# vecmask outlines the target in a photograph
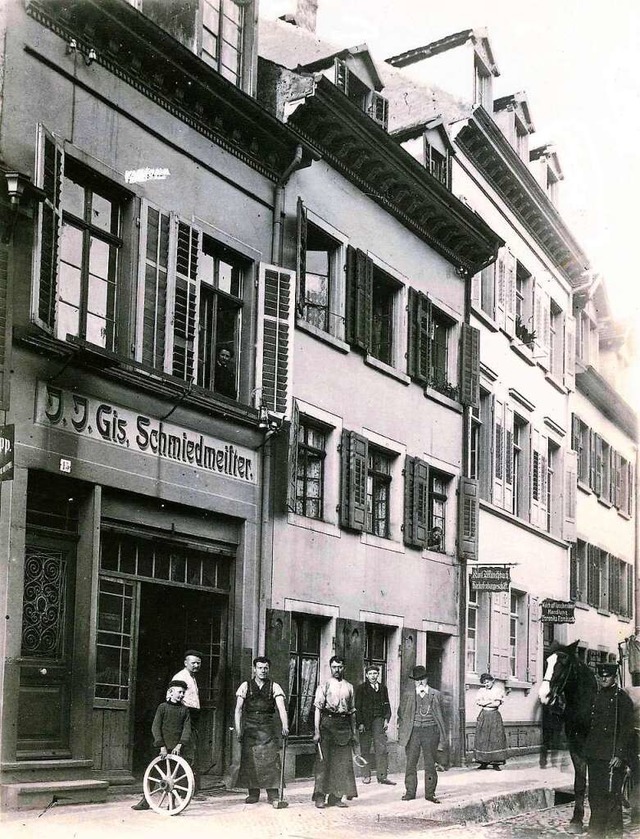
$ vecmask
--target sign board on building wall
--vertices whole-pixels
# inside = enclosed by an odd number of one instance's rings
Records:
[[[541,604],[541,613],[540,620],[545,623],[560,624],[571,623],[575,623],[575,603],[568,601],[564,601],[549,599],[544,599]]]
[[[252,449],[227,442],[92,397],[58,388],[40,381],[37,386],[35,420],[37,424],[56,429],[81,437],[160,459],[179,463],[245,483],[255,484],[257,480],[256,452]]]
[[[0,428],[0,481],[8,481],[13,480],[14,474],[15,430],[14,424]]]
[[[504,592],[509,590],[510,582],[510,568],[501,566],[480,566],[471,568],[470,587],[471,591]]]

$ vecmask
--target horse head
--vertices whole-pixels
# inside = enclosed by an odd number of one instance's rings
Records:
[[[548,658],[542,683],[538,692],[539,699],[542,705],[552,705],[563,693],[567,684],[574,673],[578,664],[577,648],[579,640],[568,646],[556,645]]]

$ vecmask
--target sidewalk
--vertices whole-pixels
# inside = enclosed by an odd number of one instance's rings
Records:
[[[441,801],[438,806],[421,798],[405,802],[401,798],[404,788],[402,775],[391,776],[397,786],[363,785],[358,778],[358,798],[348,803],[350,808],[317,810],[311,802],[312,780],[292,782],[286,790],[287,809],[275,810],[263,800],[254,806],[244,804],[245,793],[212,790],[204,801],[193,801],[180,816],[172,818],[149,811],[135,812],[130,808],[140,797],[136,795],[95,805],[55,806],[43,814],[33,811],[7,813],[0,819],[4,839],[39,839],[46,830],[47,839],[78,839],[120,836],[157,836],[157,830],[177,829],[188,832],[190,839],[209,839],[214,828],[217,839],[251,839],[269,837],[290,837],[298,839],[360,839],[364,836],[410,836],[416,833],[439,833],[448,825],[478,824],[526,811],[546,808],[554,805],[554,790],[572,788],[573,769],[567,757],[560,764],[542,770],[535,760],[508,763],[499,773],[492,770],[480,771],[474,768],[456,768],[440,774],[437,794]]]

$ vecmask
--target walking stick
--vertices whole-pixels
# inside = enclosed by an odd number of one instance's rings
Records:
[[[277,800],[273,802],[273,809],[283,809],[289,807],[288,802],[284,798],[284,784],[285,762],[287,737],[283,736],[282,740],[281,761],[280,781],[279,790],[279,795]]]

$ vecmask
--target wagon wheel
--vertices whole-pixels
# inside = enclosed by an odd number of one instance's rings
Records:
[[[158,813],[169,815],[177,815],[187,807],[193,796],[195,788],[195,781],[193,772],[187,761],[179,755],[169,754],[165,757],[161,755],[155,758],[148,766],[145,772],[143,782],[143,790],[144,796],[151,809]]]

